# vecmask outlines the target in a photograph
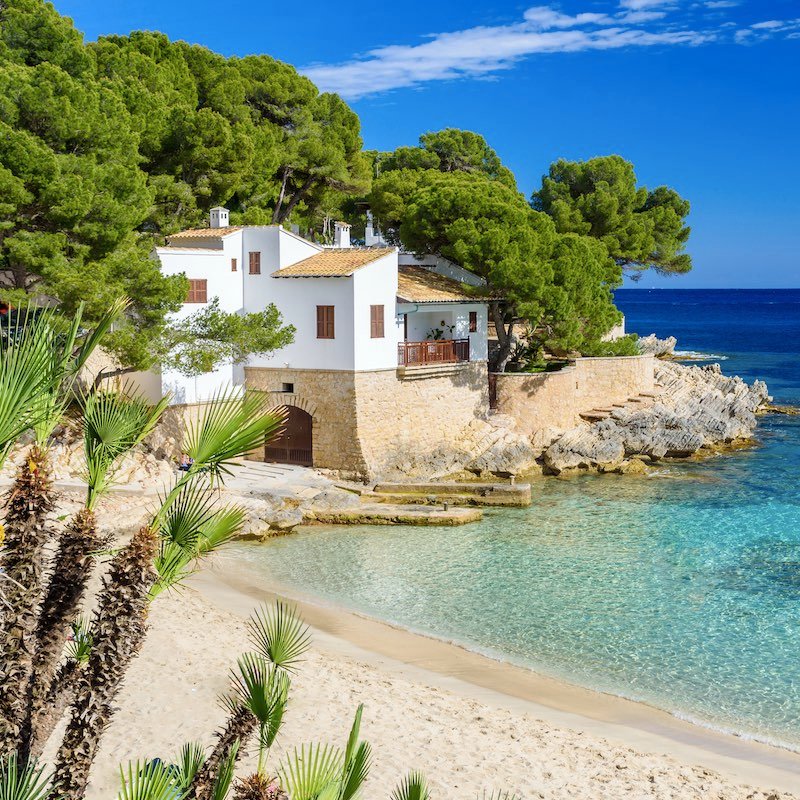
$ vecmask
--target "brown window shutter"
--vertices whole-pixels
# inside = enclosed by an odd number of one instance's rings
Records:
[[[370,332],[371,338],[384,338],[384,305],[370,305]]]
[[[260,251],[254,251],[249,253],[249,273],[254,275],[261,274],[261,262],[260,258],[261,254]]]
[[[238,265],[237,260],[237,258],[232,258],[231,261],[231,272],[237,272]]]
[[[324,339],[335,339],[334,318],[334,306],[317,306],[317,338]]]
[[[207,303],[207,279],[190,279],[187,295],[186,303]]]
[[[477,332],[477,312],[472,310],[469,314],[469,332]]]

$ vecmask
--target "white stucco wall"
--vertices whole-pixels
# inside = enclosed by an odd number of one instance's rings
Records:
[[[355,370],[354,349],[353,303],[353,281],[348,277],[330,278],[271,278],[268,274],[264,279],[264,297],[269,296],[282,313],[284,321],[296,327],[295,342],[267,358],[253,356],[248,363],[250,367],[287,367],[297,369]],[[316,339],[316,309],[317,305],[333,305],[335,309],[334,339]]]
[[[396,321],[396,299],[398,282],[396,256],[392,253],[363,267],[353,275],[354,305],[354,318],[355,368],[357,371],[397,368],[397,346],[402,337],[402,327],[398,328]],[[384,305],[384,338],[371,338],[370,305]]]

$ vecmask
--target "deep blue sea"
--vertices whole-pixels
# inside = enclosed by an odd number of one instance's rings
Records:
[[[291,588],[589,687],[645,702],[700,724],[800,750],[800,417],[772,416],[762,419],[757,447],[701,463],[667,465],[649,478],[610,476],[536,480],[531,509],[489,511],[482,522],[459,528],[371,527],[313,528],[260,545],[236,545],[225,556]],[[716,355],[726,373],[766,380],[776,402],[800,404],[800,291],[625,290],[616,295],[630,331],[678,336],[679,349]]]

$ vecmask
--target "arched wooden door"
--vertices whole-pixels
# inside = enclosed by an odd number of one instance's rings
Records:
[[[282,433],[265,447],[265,461],[309,466],[313,466],[313,447],[312,416],[305,411],[294,406],[283,406],[280,410],[286,412],[286,420]]]

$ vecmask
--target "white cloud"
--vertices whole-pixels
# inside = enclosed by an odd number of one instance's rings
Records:
[[[741,0],[707,0],[704,5],[710,9],[724,9],[736,7],[741,4]]]
[[[620,0],[617,11],[568,15],[548,5],[528,8],[520,21],[502,25],[484,25],[457,31],[434,33],[421,42],[413,44],[391,44],[375,48],[342,63],[309,65],[303,72],[323,90],[334,91],[351,100],[403,87],[417,87],[429,82],[465,78],[489,78],[502,71],[510,69],[521,60],[535,55],[609,50],[631,47],[675,46],[696,46],[723,39],[745,44],[778,34],[787,35],[797,29],[794,20],[784,22],[771,20],[733,31],[717,20],[709,30],[683,25],[673,18],[674,3],[661,0]],[[731,0],[710,0],[717,3]]]
[[[641,10],[674,5],[674,0],[620,0],[619,4],[621,8],[628,9],[636,11]]]

